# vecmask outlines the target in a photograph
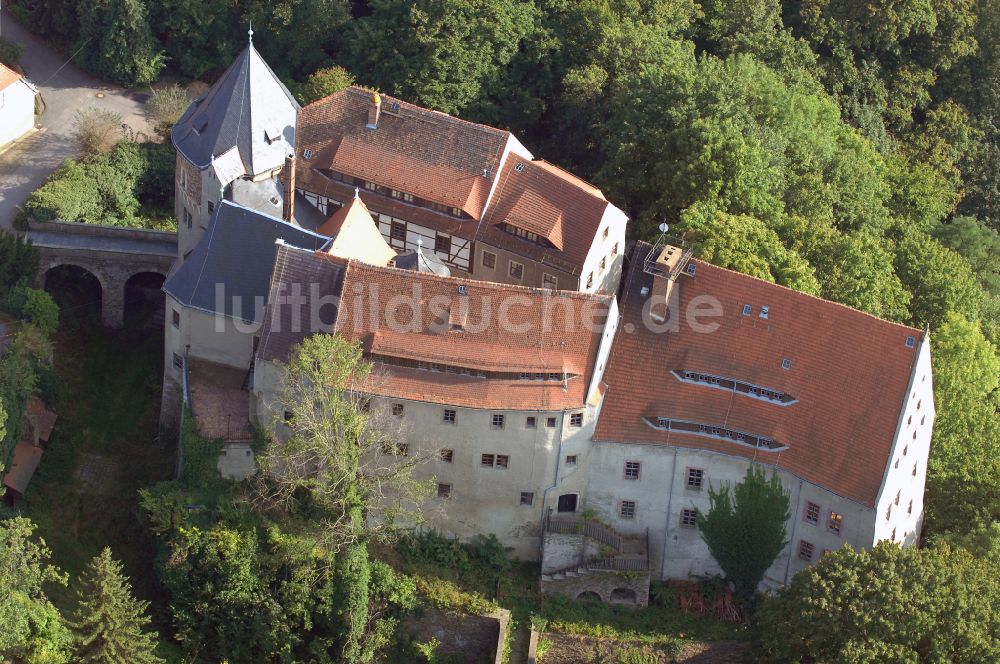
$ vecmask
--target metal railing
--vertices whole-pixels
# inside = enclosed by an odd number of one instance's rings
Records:
[[[581,534],[621,552],[622,548],[623,536],[612,528],[597,521],[587,519],[577,516],[561,516],[553,517],[550,513],[546,521],[546,530],[551,533],[562,534]]]
[[[595,560],[588,562],[586,566],[588,570],[613,571],[632,571],[649,572],[649,559],[645,557],[639,558],[616,556],[610,556],[603,559]]]

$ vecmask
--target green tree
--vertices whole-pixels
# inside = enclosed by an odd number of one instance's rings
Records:
[[[790,516],[788,495],[776,474],[767,480],[763,469],[750,465],[743,481],[732,487],[728,484],[718,490],[709,488],[710,507],[707,513],[698,513],[697,526],[712,555],[724,572],[727,580],[733,584],[735,595],[744,602],[750,602],[766,572],[786,544],[786,524]]]
[[[78,4],[79,18],[78,39],[77,43],[80,50],[79,61],[84,68],[101,78],[127,86],[135,86],[152,83],[158,76],[165,63],[163,54],[157,51],[157,45],[150,30],[145,3],[141,0],[94,0]]]
[[[372,14],[356,20],[350,25],[342,56],[349,69],[363,82],[416,103],[447,113],[455,113],[479,97],[491,82],[502,75],[503,69],[518,51],[524,38],[532,31],[537,14],[532,4],[515,0],[372,0],[368,4]]]
[[[926,488],[926,524],[928,532],[964,531],[978,524],[1000,521],[1000,377],[1000,359],[995,348],[983,335],[978,326],[953,312],[932,335],[932,358],[936,413]]]
[[[296,88],[295,95],[300,104],[305,105],[339,91],[353,84],[354,80],[350,72],[338,66],[333,66],[315,71],[307,78],[306,82]]]
[[[789,587],[764,600],[756,617],[754,662],[937,662],[972,663],[999,661],[1000,647],[996,635],[1000,627],[1000,611],[995,600],[1000,594],[1000,575],[995,563],[973,557],[968,552],[941,547],[901,549],[896,545],[884,541],[870,551],[854,551],[848,544],[797,574]]]
[[[48,563],[50,552],[44,542],[33,537],[35,525],[26,518],[16,517],[0,521],[0,625],[0,656],[31,664],[60,664],[71,661],[72,637],[56,607],[46,597],[44,585],[50,583],[65,585],[67,577]]]
[[[419,510],[405,505],[418,505],[428,495],[429,485],[413,480],[413,467],[426,456],[413,451],[408,457],[399,454],[398,433],[390,428],[391,418],[368,406],[368,396],[358,390],[374,380],[371,363],[363,360],[361,346],[334,335],[316,334],[293,349],[289,363],[282,367],[281,391],[273,410],[290,413],[292,417],[273,422],[272,436],[280,442],[271,443],[261,459],[260,492],[267,504],[289,509],[305,497],[320,531],[320,542],[337,556],[336,577],[337,614],[341,622],[340,653],[344,662],[369,661],[386,642],[386,624],[381,618],[370,620],[370,571],[367,548],[368,541],[391,536],[399,519],[412,524],[419,516]]]
[[[971,320],[979,320],[983,298],[983,292],[968,262],[957,253],[943,246],[924,232],[910,228],[901,230],[903,237],[896,241],[895,253],[895,270],[903,285],[913,295],[909,306],[911,317],[910,322],[916,326],[930,325],[934,329],[941,325],[950,313],[956,312]]]
[[[149,603],[135,598],[127,577],[123,575],[121,563],[113,559],[110,548],[105,547],[89,564],[77,586],[78,603],[71,624],[77,638],[77,659],[81,662],[99,664],[156,664],[164,661],[155,655],[156,636],[147,630],[150,621],[146,613]]]

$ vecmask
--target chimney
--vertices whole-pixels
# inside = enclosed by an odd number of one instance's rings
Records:
[[[646,259],[646,272],[653,275],[653,283],[650,296],[650,315],[655,321],[664,322],[668,316],[670,299],[676,285],[676,280],[690,259],[692,252],[670,245],[663,245],[657,256],[652,254]]]
[[[368,111],[368,119],[366,127],[369,129],[376,129],[377,127],[381,109],[381,97],[377,92],[373,92],[371,96],[371,100]]]
[[[283,213],[283,219],[288,222],[292,222],[294,213],[295,181],[295,156],[293,152],[286,156],[282,181],[284,190]]]

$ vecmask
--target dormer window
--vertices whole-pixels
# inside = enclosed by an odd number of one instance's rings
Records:
[[[265,140],[269,145],[272,144],[281,138],[281,133],[279,129],[271,127],[271,128],[265,129],[264,134]]]

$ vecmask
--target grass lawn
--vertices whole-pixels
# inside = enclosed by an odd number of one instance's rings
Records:
[[[162,330],[137,327],[115,330],[103,329],[86,316],[66,316],[55,341],[55,367],[62,384],[55,410],[60,418],[20,509],[38,525],[38,531],[53,551],[53,562],[69,574],[72,580],[105,545],[123,562],[137,595],[158,604],[154,595],[152,542],[139,523],[138,490],[173,476],[173,441],[157,445],[162,355]],[[69,609],[76,601],[66,589],[52,588],[49,596],[62,609]]]

